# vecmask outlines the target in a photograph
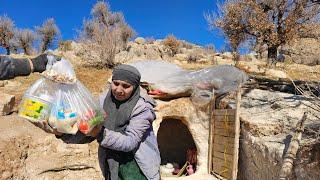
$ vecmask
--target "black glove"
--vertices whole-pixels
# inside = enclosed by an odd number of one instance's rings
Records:
[[[40,72],[40,73],[46,70],[46,66],[48,62],[48,58],[47,57],[48,54],[44,53],[45,54],[42,54],[32,59],[33,67],[33,71],[36,72]],[[49,54],[52,56],[54,56],[57,61],[61,60],[61,57],[55,55]]]

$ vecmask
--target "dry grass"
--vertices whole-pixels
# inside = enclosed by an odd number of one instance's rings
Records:
[[[97,95],[103,91],[106,85],[108,78],[110,78],[112,73],[112,69],[103,69],[87,68],[81,67],[75,69],[77,77],[89,90],[89,91],[95,95]]]
[[[215,66],[213,63],[208,61],[209,62],[197,63],[181,63],[177,65],[181,66],[183,69],[194,70],[199,70],[201,69],[210,67]]]
[[[320,65],[314,66],[310,66],[298,64],[291,64],[284,68],[284,70],[290,78],[294,80],[311,81],[319,81],[320,77]]]

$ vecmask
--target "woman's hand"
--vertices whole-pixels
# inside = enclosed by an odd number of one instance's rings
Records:
[[[94,127],[90,132],[85,135],[95,137],[100,133],[102,126],[102,125],[98,125]]]
[[[48,121],[39,121],[37,122],[33,122],[34,125],[44,130],[45,132],[54,134],[58,136],[60,136],[64,134],[59,132],[58,132],[56,128],[52,128],[47,122]]]

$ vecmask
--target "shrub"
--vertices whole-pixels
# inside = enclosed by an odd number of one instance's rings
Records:
[[[83,28],[79,35],[79,40],[83,43],[84,47],[85,53],[82,53],[83,58],[86,59],[89,66],[102,67],[113,67],[115,64],[115,54],[121,50],[126,49],[127,43],[130,38],[134,36],[134,30],[125,22],[123,14],[119,12],[114,12],[110,11],[109,5],[105,2],[99,0],[93,7],[91,11],[92,18],[83,22]]]
[[[65,41],[60,41],[59,44],[59,49],[62,51],[66,52],[67,51],[71,51],[72,49],[72,41],[71,40],[67,40]]]
[[[188,63],[196,63],[196,61],[200,58],[195,54],[190,54],[186,57],[188,58],[186,59]]]
[[[164,39],[163,44],[167,47],[169,51],[169,55],[172,57],[176,54],[177,54],[178,51],[180,47],[180,41],[177,39],[176,38],[174,35],[170,35],[168,36]]]

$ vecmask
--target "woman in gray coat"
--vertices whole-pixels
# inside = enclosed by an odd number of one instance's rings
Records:
[[[152,121],[156,118],[153,108],[153,104],[145,98],[141,97],[139,84],[141,76],[138,70],[132,66],[128,65],[120,65],[114,69],[112,76],[112,81],[110,90],[102,99],[101,103],[108,116],[101,130],[97,128],[92,131],[90,135],[92,136],[96,136],[99,143],[100,144],[98,153],[100,166],[105,178],[113,180],[120,179],[132,179],[136,180],[143,179],[151,179],[160,180],[160,175],[159,171],[160,163],[160,155],[156,139],[152,127]]]

